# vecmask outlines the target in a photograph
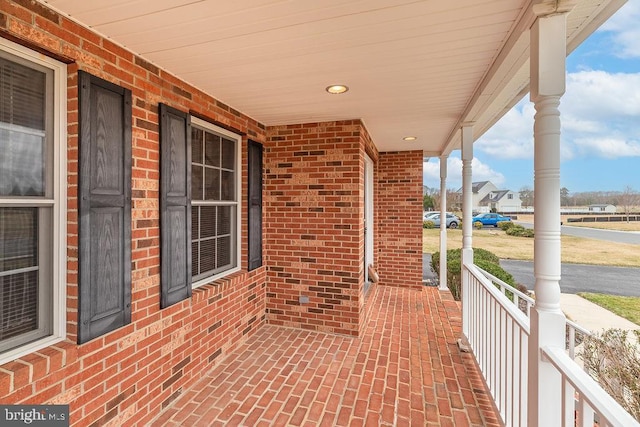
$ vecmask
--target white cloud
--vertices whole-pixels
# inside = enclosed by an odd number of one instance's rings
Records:
[[[533,157],[533,123],[534,109],[527,97],[511,109],[511,110],[478,140],[474,148],[492,156],[502,159],[521,159]]]
[[[640,142],[636,141],[627,141],[622,139],[610,138],[589,138],[576,141],[577,148],[590,154],[596,154],[600,157],[605,158],[612,159],[620,157],[629,157],[640,156]]]
[[[611,73],[604,71],[592,70],[594,71],[581,71],[568,74],[566,93],[562,99],[561,110],[568,115],[585,120],[589,120],[601,122],[607,119],[623,119],[627,117],[633,117],[637,120],[640,115],[640,73]]]
[[[481,162],[478,158],[474,158],[472,162],[472,177],[473,181],[490,181],[499,188],[505,183],[505,178],[503,174],[494,170],[489,166]],[[458,157],[449,157],[447,163],[447,188],[452,188],[457,189],[461,187],[462,175],[462,160]],[[440,189],[440,169],[439,160],[433,158],[430,162],[423,163],[423,180],[424,184],[432,188]]]
[[[564,160],[580,157],[617,158],[640,156],[638,149],[640,138],[640,73],[610,73],[603,71],[588,70],[568,74],[566,92],[561,101],[560,107],[562,128],[561,157]],[[484,153],[498,159],[514,159],[533,158],[533,126],[535,110],[527,96],[509,112],[475,144],[476,153]]]
[[[640,27],[637,22],[640,22],[640,2],[633,0],[628,2],[618,10],[619,11],[604,24],[599,31],[610,32],[613,39],[613,50],[616,55],[623,58],[636,58],[640,57],[640,43],[637,42],[640,40]]]
[[[563,152],[564,159],[573,156],[607,158],[633,157],[640,156],[639,142],[640,138],[640,73],[610,73],[603,71],[581,71],[567,75],[567,89],[561,105],[563,133],[563,144],[568,152]]]

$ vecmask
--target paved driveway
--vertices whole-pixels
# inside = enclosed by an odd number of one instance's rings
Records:
[[[563,225],[561,228],[561,234],[566,235],[585,238],[608,241],[619,243],[623,243],[640,245],[640,232],[634,232],[609,230]],[[515,222],[527,228],[532,228],[534,224],[516,221]]]
[[[562,292],[572,294],[583,292],[605,293],[613,295],[632,296],[640,296],[640,268],[635,268],[600,266],[563,263],[562,268],[562,276],[560,284]],[[524,285],[529,289],[533,290],[535,281],[533,270],[533,261],[501,260],[500,264],[507,271],[514,276],[515,280]],[[427,280],[434,284],[437,283],[437,277],[431,268],[431,254],[423,254],[423,280]]]
[[[578,264],[562,263],[560,287],[563,293],[591,292],[627,296],[640,296],[640,269],[636,268],[601,266]],[[500,264],[507,271],[513,275],[516,281],[524,285],[529,289],[533,289],[535,281],[533,270],[533,261],[500,260]]]

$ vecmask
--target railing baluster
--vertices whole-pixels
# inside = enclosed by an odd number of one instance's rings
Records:
[[[562,381],[563,391],[563,407],[562,414],[563,412],[562,427],[573,427],[575,424],[575,390],[568,381],[564,380]]]
[[[527,401],[529,318],[530,308],[534,302],[529,296],[509,287],[498,279],[473,265],[464,265],[468,286],[464,312],[470,316],[468,340],[486,384],[495,402],[505,426],[527,426]],[[567,320],[569,342],[565,349],[543,348],[543,353],[562,375],[562,418],[556,423],[565,427],[584,426],[593,427],[595,412],[601,427],[608,425],[640,426],[632,417],[628,414],[594,381],[573,361],[576,351],[576,337],[590,335],[589,331]],[[505,295],[507,291],[513,293],[513,301]],[[579,400],[576,408],[576,395]]]
[[[569,348],[569,355],[572,360],[575,360],[575,328],[571,327],[568,328],[569,332],[569,340],[568,344]]]
[[[580,427],[593,427],[594,414],[593,410],[586,400],[580,395],[579,402],[579,407],[578,412],[579,416],[578,418]]]
[[[527,385],[528,379],[528,344],[529,330],[520,329],[520,333],[521,375],[521,380],[520,384],[521,390],[520,415],[521,413],[520,425],[524,427],[527,423],[528,417],[528,407],[527,403],[528,399],[528,389]]]
[[[512,419],[514,401],[513,397],[513,381],[514,377],[513,366],[513,346],[507,345],[513,341],[512,337],[513,331],[513,323],[510,318],[506,315],[506,327],[504,335],[505,337],[505,376],[504,384],[505,392],[505,420]]]

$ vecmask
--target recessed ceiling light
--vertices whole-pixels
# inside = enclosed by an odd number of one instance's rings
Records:
[[[330,85],[332,86],[328,86],[325,90],[330,93],[333,94],[341,94],[346,92],[350,89],[345,85]]]
[[[418,138],[414,136],[407,136],[402,139],[405,141],[414,141]]]

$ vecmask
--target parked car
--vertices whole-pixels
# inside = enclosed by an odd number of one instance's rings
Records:
[[[498,227],[498,223],[506,221],[510,222],[512,218],[495,213],[485,213],[474,216],[472,219],[472,224],[480,223],[484,226],[491,226]]]
[[[457,228],[461,222],[460,218],[455,215],[450,213],[446,213],[446,228]],[[430,215],[425,219],[433,222],[436,227],[440,226],[440,212],[435,212]]]
[[[423,214],[423,220],[427,220],[430,216],[440,213],[437,211],[425,211]]]

